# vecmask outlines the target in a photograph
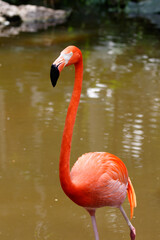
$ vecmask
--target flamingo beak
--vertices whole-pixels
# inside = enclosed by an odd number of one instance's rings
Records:
[[[50,71],[50,76],[51,82],[53,87],[55,87],[60,74],[59,71],[58,67],[54,64],[52,64]]]
[[[57,58],[51,66],[50,72],[50,76],[51,82],[53,87],[55,87],[60,74],[60,73],[64,67],[65,66],[65,62],[64,58],[60,56],[60,57]]]

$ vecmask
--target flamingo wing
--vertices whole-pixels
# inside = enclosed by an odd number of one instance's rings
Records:
[[[128,173],[126,168],[123,162],[117,157],[112,154],[104,152],[94,152],[92,153],[87,153],[81,156],[74,165],[71,171],[71,177],[72,181],[81,193],[81,199],[78,200],[82,202],[77,204],[87,207],[91,207],[94,208],[106,206],[120,206],[123,202],[126,197],[128,184]],[[83,198],[85,203],[83,205]]]

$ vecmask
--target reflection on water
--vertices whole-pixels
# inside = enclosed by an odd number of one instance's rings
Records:
[[[130,28],[125,28],[119,24],[106,21],[99,25],[96,33],[93,27],[65,34],[63,29],[33,34],[25,34],[8,39],[0,39],[0,167],[0,187],[1,191],[0,206],[0,236],[3,240],[16,239],[33,239],[37,240],[44,239],[93,239],[93,232],[88,214],[82,209],[76,206],[65,196],[60,187],[58,175],[58,161],[62,134],[66,112],[73,88],[74,68],[70,67],[62,72],[56,88],[52,88],[49,78],[50,65],[66,45],[74,44],[82,48],[84,59],[84,77],[82,94],[73,136],[71,164],[84,152],[95,151],[108,151],[117,155],[124,160],[136,190],[138,202],[133,223],[137,229],[137,239],[158,239],[160,235],[159,227],[160,175],[159,155],[160,133],[160,60],[159,36],[146,33],[138,37],[136,30],[136,23],[133,23],[133,29],[129,32]],[[97,221],[101,239],[129,239],[129,231],[118,209],[108,208],[97,210]],[[124,207],[129,215],[129,205],[125,200]],[[61,35],[60,43],[58,40]]]

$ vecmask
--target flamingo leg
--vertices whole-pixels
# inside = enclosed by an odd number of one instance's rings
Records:
[[[99,240],[99,236],[96,222],[95,214],[95,210],[94,209],[92,210],[88,210],[87,208],[87,210],[89,213],[91,217],[93,229],[94,230],[95,240]]]
[[[119,207],[119,208],[127,223],[130,229],[130,234],[131,240],[135,240],[136,235],[136,231],[132,224],[131,223],[124,210],[122,206]]]

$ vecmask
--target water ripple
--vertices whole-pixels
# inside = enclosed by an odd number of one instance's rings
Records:
[[[132,157],[136,158],[140,158],[142,150],[143,144],[144,135],[143,126],[143,115],[138,114],[135,119],[130,119],[131,116],[129,114],[128,117],[127,121],[124,125],[123,132],[123,142],[122,140],[124,151],[127,152],[131,152]]]

